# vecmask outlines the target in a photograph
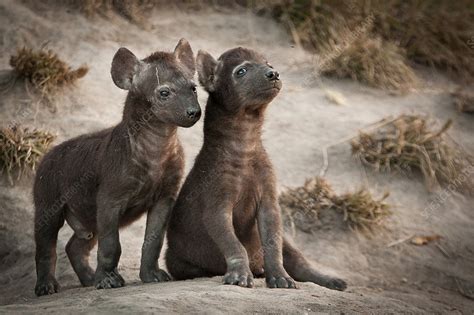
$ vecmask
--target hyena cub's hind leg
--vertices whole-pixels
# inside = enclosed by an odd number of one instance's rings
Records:
[[[346,289],[347,285],[345,281],[341,279],[322,274],[315,270],[299,250],[295,248],[286,240],[283,241],[283,255],[284,267],[288,274],[297,281],[304,282],[312,282],[330,289],[342,291]]]
[[[192,264],[187,262],[180,257],[179,254],[176,254],[168,248],[166,255],[166,262],[167,268],[170,273],[175,280],[184,280],[197,278],[202,277],[211,277],[212,275],[201,268]]]
[[[75,233],[70,239],[66,246],[66,252],[73,268],[79,279],[82,285],[86,287],[94,285],[94,277],[95,271],[91,267],[89,263],[89,259],[90,251],[93,249],[97,242],[96,236],[91,233],[88,235],[82,235]]]
[[[56,260],[56,249],[58,233],[64,222],[63,212],[61,208],[53,206],[46,206],[43,204],[36,203],[35,224],[36,262],[37,280],[35,288],[35,294],[38,296],[46,295],[55,293],[59,291],[59,285],[55,278]]]
[[[94,227],[88,228],[79,220],[75,216],[69,205],[67,205],[65,211],[65,218],[69,225],[75,232],[66,245],[66,252],[73,268],[83,286],[90,286],[94,285],[95,271],[90,267],[89,260],[90,251],[93,249],[97,242],[97,234]]]

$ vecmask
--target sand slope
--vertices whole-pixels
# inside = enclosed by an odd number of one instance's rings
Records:
[[[299,186],[307,178],[318,174],[322,166],[322,148],[331,144],[327,177],[337,190],[341,192],[367,184],[376,195],[391,190],[390,203],[397,205],[388,225],[389,230],[376,238],[368,239],[348,231],[325,227],[313,235],[298,233],[294,236],[295,242],[322,271],[339,275],[350,283],[347,292],[336,292],[311,284],[301,284],[301,290],[271,290],[264,287],[261,279],[254,290],[221,285],[219,278],[151,285],[139,285],[138,274],[140,250],[144,232],[144,220],[140,220],[121,233],[123,254],[120,263],[120,269],[128,284],[126,288],[104,291],[81,288],[64,253],[64,247],[71,233],[69,227],[62,228],[59,239],[57,277],[64,289],[60,294],[38,299],[34,297],[34,247],[32,236],[31,178],[26,178],[12,188],[3,178],[0,187],[0,303],[0,312],[85,312],[193,312],[310,313],[314,312],[375,313],[474,313],[474,301],[460,295],[459,290],[474,291],[474,214],[473,199],[452,194],[427,220],[421,213],[434,195],[427,192],[421,179],[403,175],[377,175],[365,170],[351,158],[349,145],[340,141],[356,134],[357,130],[386,116],[402,113],[423,113],[441,120],[452,118],[455,126],[449,133],[470,152],[474,152],[474,117],[455,112],[448,93],[454,84],[430,69],[420,69],[419,74],[428,80],[424,89],[407,95],[397,96],[353,83],[326,79],[308,84],[306,79],[311,76],[311,55],[297,48],[293,48],[284,30],[271,20],[256,17],[245,12],[234,13],[207,11],[188,13],[170,8],[154,12],[148,29],[139,28],[117,17],[89,19],[79,15],[57,10],[29,1],[24,2],[1,0],[0,5],[0,69],[8,69],[8,59],[17,46],[26,45],[37,47],[45,42],[75,67],[86,62],[90,67],[90,73],[79,82],[76,89],[68,91],[57,101],[58,113],[52,113],[31,101],[19,81],[0,97],[0,124],[6,124],[14,119],[22,123],[43,127],[58,133],[59,141],[84,133],[111,126],[120,120],[125,93],[114,86],[109,74],[111,58],[119,46],[126,46],[138,56],[143,57],[155,50],[172,49],[181,37],[188,38],[195,52],[204,48],[216,56],[227,49],[239,45],[253,47],[263,52],[281,73],[284,89],[269,109],[264,134],[265,144],[276,168],[281,188]],[[202,121],[192,128],[180,130],[189,169],[202,141]],[[445,254],[433,244],[421,247],[404,244],[388,248],[387,243],[410,235],[436,233],[442,235],[441,245]],[[335,105],[326,99],[327,89],[342,94],[346,101],[344,105]],[[200,105],[205,106],[206,93],[199,89]]]

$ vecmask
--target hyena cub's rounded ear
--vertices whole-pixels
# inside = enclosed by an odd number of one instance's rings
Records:
[[[134,75],[138,72],[140,62],[132,52],[126,48],[122,47],[117,51],[112,60],[111,73],[112,78],[117,87],[125,90],[129,90],[132,86],[133,79]]]
[[[216,71],[218,62],[208,53],[204,51],[199,50],[197,57],[197,68],[199,80],[200,84],[204,87],[207,92],[213,92],[215,88]]]
[[[195,61],[192,49],[189,43],[186,39],[182,38],[183,39],[180,39],[174,51],[174,55],[176,59],[179,63],[185,67],[185,69],[190,73],[188,73],[191,78],[193,77],[196,69],[195,68]]]

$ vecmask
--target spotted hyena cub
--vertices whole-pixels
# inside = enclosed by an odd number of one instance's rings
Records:
[[[278,94],[282,86],[279,74],[259,53],[249,49],[235,48],[226,52],[216,60],[206,52],[200,51],[197,58],[199,80],[209,94],[204,124],[204,144],[181,190],[172,213],[168,230],[168,248],[166,256],[168,270],[175,279],[187,279],[207,276],[224,275],[223,283],[252,288],[254,276],[265,276],[268,288],[296,288],[295,280],[312,282],[335,290],[344,290],[347,284],[342,280],[319,273],[302,254],[283,237],[274,170],[262,143],[261,136],[265,112],[269,104]]]
[[[201,117],[194,80],[195,64],[192,50],[187,40],[181,39],[173,53],[156,52],[141,61],[126,48],[120,48],[113,58],[111,72],[114,83],[120,88],[128,91],[121,122],[114,127],[94,133],[80,136],[58,145],[45,156],[39,167],[34,185],[36,259],[37,281],[34,293],[39,296],[57,292],[59,286],[55,278],[56,248],[58,232],[66,220],[74,232],[66,247],[68,257],[82,285],[87,286],[95,285],[98,289],[124,286],[124,280],[117,270],[121,249],[118,230],[147,213],[145,240],[142,249],[140,277],[143,282],[166,281],[170,279],[167,273],[158,267],[158,260],[170,211],[174,203],[183,173],[184,163],[183,151],[177,135],[177,126],[190,127]],[[98,241],[98,264],[96,272],[91,268],[88,260],[90,252]]]

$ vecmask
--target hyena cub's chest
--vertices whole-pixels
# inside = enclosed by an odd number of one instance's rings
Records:
[[[141,203],[145,206],[155,203],[161,194],[163,187],[167,185],[170,177],[178,171],[175,165],[175,161],[179,158],[179,143],[172,141],[164,143],[159,143],[153,133],[145,133],[132,144],[132,155],[131,180],[134,184],[134,192],[131,203],[137,205]]]
[[[254,219],[257,210],[262,198],[263,194],[263,186],[260,178],[256,174],[255,169],[249,167],[242,170],[240,180],[238,185],[234,185],[237,193],[236,197],[236,201],[233,208],[234,220],[241,220],[246,221]],[[241,224],[245,224],[242,221]]]

